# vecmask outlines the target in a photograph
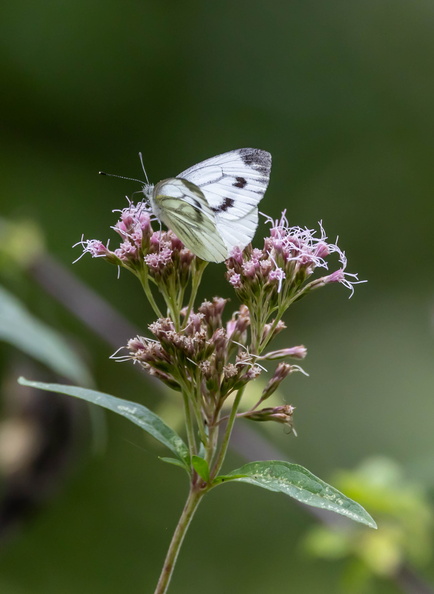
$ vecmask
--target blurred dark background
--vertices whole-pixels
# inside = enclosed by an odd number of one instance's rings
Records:
[[[273,153],[271,184],[260,209],[276,218],[284,208],[291,224],[312,227],[321,219],[330,239],[337,237],[349,259],[348,269],[369,282],[358,287],[352,300],[341,286],[329,286],[290,309],[281,347],[304,343],[310,351],[304,367],[311,377],[291,377],[286,384],[285,400],[296,406],[297,440],[276,425],[272,439],[284,453],[327,481],[335,469],[354,467],[367,456],[384,454],[404,465],[410,477],[433,484],[433,362],[434,12],[432,2],[310,0],[282,2],[159,2],[155,0],[34,2],[15,0],[0,7],[2,91],[1,98],[1,216],[17,221],[32,220],[44,231],[48,251],[144,332],[152,317],[135,280],[88,256],[72,265],[80,250],[71,248],[81,237],[107,239],[117,216],[111,210],[125,207],[125,196],[141,188],[134,182],[98,177],[98,170],[143,178],[137,152],[141,151],[150,180],[156,182],[220,152],[251,145]],[[157,460],[162,451],[126,421],[107,415],[107,445],[98,456],[84,446],[72,472],[37,516],[4,545],[0,557],[0,591],[8,594],[151,593],[187,491],[183,474]],[[198,512],[181,554],[172,589],[178,593],[338,592],[340,565],[310,559],[299,544],[312,519],[287,498],[239,484],[213,492]],[[9,271],[2,282],[26,303],[31,312],[73,340],[90,366],[99,389],[156,407],[162,397],[127,365],[107,360],[113,351],[29,278]],[[208,269],[202,297],[231,296],[222,265]],[[378,581],[374,592],[398,592],[391,583]],[[232,452],[227,469],[245,461]],[[0,353],[8,362],[11,350],[3,345]]]

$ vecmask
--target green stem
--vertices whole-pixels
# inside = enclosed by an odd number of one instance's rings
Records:
[[[189,395],[183,388],[182,393],[184,404],[185,417],[187,437],[189,448],[190,454],[196,454],[197,450],[192,417],[189,396]]]
[[[281,306],[278,309],[273,322],[272,323],[267,336],[259,345],[258,350],[258,354],[261,354],[273,337],[273,334],[279,322],[282,318],[286,308]]]
[[[208,262],[204,261],[196,260],[196,271],[192,275],[192,286],[186,313],[185,318],[185,323],[188,324],[189,316],[193,308],[194,304],[204,271],[208,264]]]
[[[139,279],[143,289],[150,304],[158,318],[163,318],[162,314],[155,301],[150,288],[148,279],[148,275],[146,270],[142,270],[138,273],[135,274]]]
[[[186,418],[188,410],[191,427],[191,433],[194,437],[193,421],[192,414],[196,420],[197,426],[200,436],[201,442],[206,443],[207,439],[204,426],[200,404],[196,398],[196,394],[191,391],[191,383],[181,372],[177,377],[182,389]]]
[[[177,332],[178,332],[180,328],[179,317],[179,309],[176,303],[176,297],[174,300],[171,290],[167,291],[165,287],[161,287],[161,291],[163,295],[170,316]]]
[[[208,446],[206,450],[206,455],[205,457],[209,467],[210,468],[216,451],[216,447],[218,435],[218,427],[215,425],[209,428],[208,442]]]
[[[171,541],[156,589],[154,594],[165,594],[168,589],[180,548],[192,518],[205,492],[198,490],[197,486],[192,485],[182,513],[180,517]]]
[[[237,416],[237,411],[244,391],[245,385],[237,392],[231,411],[226,428],[219,451],[218,456],[211,473],[211,482],[216,477],[220,470],[225,458],[227,451],[233,427],[235,421]]]
[[[264,289],[261,289],[261,292],[256,301],[257,305],[249,307],[249,311],[251,320],[251,343],[252,353],[258,354],[260,346],[262,331],[266,320],[264,317],[268,308],[264,306],[267,300]]]

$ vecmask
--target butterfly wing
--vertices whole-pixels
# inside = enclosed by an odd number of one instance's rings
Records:
[[[228,257],[228,249],[218,230],[215,215],[201,191],[195,184],[183,179],[171,178],[160,182],[156,185],[150,198],[152,210],[159,220],[175,233],[188,249],[200,258],[207,261],[220,262]]]
[[[264,194],[268,186],[271,167],[271,156],[268,152],[258,149],[244,148],[231,151],[211,158],[189,168],[177,176],[193,183],[201,190],[209,206],[215,217],[216,227],[229,251],[235,246],[244,247],[253,239],[258,223],[258,213],[257,206]]]

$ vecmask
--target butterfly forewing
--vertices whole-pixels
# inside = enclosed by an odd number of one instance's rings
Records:
[[[190,182],[182,179],[172,178],[158,183],[155,187],[151,201],[151,205],[155,215],[178,236],[181,241],[198,257],[208,261],[220,262],[228,258],[228,249],[217,228],[214,214],[200,189]]]
[[[257,205],[262,198],[268,186],[271,166],[271,156],[268,152],[257,149],[246,148],[231,151],[204,161],[182,172],[178,177],[188,180],[200,188],[215,216],[216,225],[229,251],[236,246],[243,248],[253,239],[258,223],[258,214]]]
[[[269,181],[271,165],[271,155],[266,151],[255,149],[246,148],[228,152],[209,159],[191,167],[177,176],[192,182],[201,189],[209,205],[216,215],[218,221],[224,221],[235,220],[245,215],[257,206],[266,191]]]

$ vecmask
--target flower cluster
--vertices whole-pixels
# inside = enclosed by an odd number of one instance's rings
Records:
[[[259,376],[265,369],[260,362],[291,357],[301,359],[306,355],[306,349],[302,346],[271,352],[262,356],[255,356],[249,353],[246,346],[250,319],[248,309],[243,305],[225,325],[223,321],[223,313],[227,300],[220,298],[215,298],[211,301],[204,301],[195,313],[191,312],[187,323],[178,331],[170,318],[159,319],[148,326],[153,338],[138,336],[130,340],[127,346],[128,354],[120,357],[121,360],[130,359],[139,364],[151,375],[156,377],[175,390],[183,392],[194,386],[207,426],[212,426],[219,422],[218,415],[224,402],[228,396]],[[280,361],[273,376],[264,389],[261,398],[255,408],[275,391],[289,373],[301,369],[296,365],[292,366]],[[253,416],[253,408],[251,416],[243,415],[254,420],[264,420],[257,410]],[[270,420],[278,419],[271,416]]]
[[[284,212],[279,220],[267,219],[271,225],[270,234],[264,241],[264,247],[260,249],[249,246],[243,251],[234,248],[230,258],[226,262],[228,279],[240,300],[247,305],[252,315],[252,335],[256,350],[260,352],[268,344],[269,338],[262,336],[262,329],[268,324],[274,327],[281,319],[286,310],[291,304],[305,295],[311,290],[332,283],[341,283],[353,292],[353,285],[359,282],[357,275],[345,272],[347,261],[345,255],[336,244],[328,243],[324,230],[320,223],[320,235],[316,238],[316,231],[305,228],[290,227]],[[337,253],[341,265],[339,269],[330,274],[311,280],[313,274],[317,268],[328,269],[327,257],[333,253]],[[269,322],[272,315],[276,316],[274,321]]]
[[[82,240],[83,253],[90,253],[92,257],[102,257],[108,261],[137,273],[145,266],[151,276],[157,279],[167,278],[174,268],[188,270],[194,256],[171,231],[153,231],[152,226],[152,217],[147,207],[142,201],[136,205],[130,202],[128,207],[120,211],[120,218],[113,228],[120,236],[122,241],[119,247],[114,250],[109,250],[109,244],[105,245],[100,240]]]
[[[236,393],[232,419],[239,415],[258,422],[268,420],[283,423],[292,428],[293,406],[287,405],[259,409],[260,404],[272,395],[289,374],[303,369],[284,361],[289,358],[302,359],[307,355],[305,347],[299,346],[266,352],[269,342],[286,327],[281,318],[288,307],[311,290],[338,281],[352,290],[358,276],[345,272],[346,257],[336,244],[329,243],[321,225],[319,238],[312,230],[289,226],[285,214],[278,220],[269,219],[271,230],[261,250],[248,245],[244,250],[235,247],[226,263],[227,277],[242,305],[224,322],[224,315],[227,299],[216,297],[195,308],[195,299],[206,263],[195,256],[171,231],[152,230],[153,217],[145,203],[131,203],[121,211],[119,220],[113,228],[122,237],[119,247],[113,250],[98,240],[81,241],[84,251],[130,271],[138,277],[158,320],[149,325],[150,337],[137,336],[128,342],[126,355],[115,357],[120,360],[130,359],[142,366],[146,371],[183,395],[187,421],[194,418],[201,441],[206,444],[212,437],[212,427],[217,430],[222,419],[222,406],[231,394]],[[246,384],[264,372],[264,362],[279,361],[258,402],[249,410],[239,413],[237,409],[242,392]],[[317,268],[328,269],[327,258],[331,253],[338,253],[340,268],[330,274],[311,279]],[[157,293],[164,298],[166,314],[157,301]],[[190,430],[190,441],[194,442],[194,433]]]
[[[290,227],[284,212],[279,220],[267,219],[271,226],[269,237],[265,237],[263,249],[247,248],[243,251],[235,248],[227,262],[227,277],[241,299],[246,300],[252,295],[258,295],[275,303],[300,298],[300,290],[306,292],[306,282],[312,275],[316,268],[328,269],[326,258],[334,252],[338,253],[341,266],[338,270],[318,280],[307,288],[311,289],[328,283],[339,282],[350,288],[352,295],[354,286],[358,281],[357,275],[345,272],[347,263],[346,256],[336,244],[328,243],[324,230],[320,223],[320,236],[316,238],[316,231],[305,228]]]
[[[83,254],[88,253],[93,257],[98,257],[127,270],[135,274],[140,281],[150,304],[158,318],[163,315],[153,295],[150,285],[155,285],[163,296],[170,314],[173,318],[177,317],[176,325],[179,323],[179,311],[182,307],[185,291],[189,283],[192,285],[192,295],[196,293],[206,263],[195,257],[193,253],[187,249],[172,231],[153,230],[152,222],[155,217],[149,213],[148,206],[142,202],[135,204],[130,202],[127,208],[120,211],[120,218],[113,228],[120,236],[122,241],[119,247],[114,250],[109,250],[109,241],[105,245],[99,240],[81,240],[80,244],[83,248]]]

